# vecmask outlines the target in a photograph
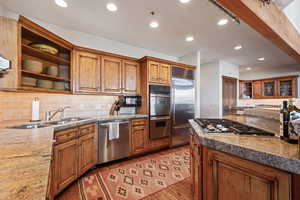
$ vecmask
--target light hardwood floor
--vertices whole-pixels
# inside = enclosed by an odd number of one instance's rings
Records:
[[[182,181],[180,182],[170,186],[167,188],[161,191],[156,193],[149,196],[142,200],[192,200],[192,191],[191,182],[190,178],[189,178]],[[83,200],[80,196],[79,188],[79,184],[76,182],[64,191],[58,198],[58,200]],[[108,168],[117,167],[115,166],[127,164],[150,158],[155,155],[156,156],[159,154],[163,155],[164,154],[171,152],[175,150],[166,150],[158,153],[152,154],[134,159],[117,163],[115,163],[111,165],[105,166]],[[96,169],[88,173],[89,174],[97,173],[100,169]]]

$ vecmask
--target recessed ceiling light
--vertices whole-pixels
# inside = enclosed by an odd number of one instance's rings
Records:
[[[181,3],[186,4],[184,3],[188,3],[192,0],[180,0]]]
[[[113,3],[108,3],[106,7],[109,11],[114,12],[118,10],[117,6]]]
[[[264,61],[266,59],[263,57],[257,59],[260,61]]]
[[[188,36],[187,38],[186,36],[186,41],[189,42],[193,41],[194,39],[194,37],[192,36]]]
[[[246,70],[249,71],[253,69],[251,67],[247,67]]]
[[[226,25],[228,23],[228,19],[224,18],[225,19],[221,19],[218,21],[218,25],[221,26]]]
[[[68,8],[68,5],[66,1],[64,0],[55,0],[55,2],[58,6],[66,8],[67,6]]]
[[[151,28],[158,28],[159,27],[159,23],[155,21],[151,21],[153,22],[149,22],[151,23],[149,24]]]
[[[242,47],[241,45],[238,45],[234,47],[235,50],[239,50],[243,48]]]

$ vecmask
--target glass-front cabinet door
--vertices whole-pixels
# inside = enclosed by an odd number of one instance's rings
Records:
[[[296,79],[294,78],[286,78],[284,79],[278,79],[278,93],[280,97],[287,97],[287,98],[291,97],[295,97],[296,95]]]
[[[266,80],[264,81],[263,82],[262,87],[263,97],[268,98],[274,98],[276,95],[277,97],[276,92],[276,81],[274,80]]]

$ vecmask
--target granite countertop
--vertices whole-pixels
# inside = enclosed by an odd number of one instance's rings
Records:
[[[205,133],[201,127],[193,120],[190,120],[190,124],[199,137],[198,136],[198,141],[200,144],[216,150],[228,153],[239,157],[257,162],[263,164],[286,171],[291,173],[300,174],[300,155],[298,145],[286,143],[286,142],[281,140],[277,137],[248,136],[241,136],[233,134],[226,135],[222,134],[214,135],[210,133]],[[243,123],[247,125],[254,126],[258,128],[261,128],[269,125],[257,119],[256,120],[252,119],[253,123],[247,123],[247,121],[251,121],[251,117],[235,116],[230,116],[225,118],[227,118]],[[269,130],[270,132],[274,132],[276,130]]]
[[[0,154],[0,200],[40,200],[45,199],[46,195],[51,160],[53,140],[55,131],[61,130],[98,121],[105,121],[115,119],[122,119],[143,118],[148,116],[146,115],[121,115],[117,116],[82,116],[87,118],[87,119],[77,122],[37,129],[8,129],[4,128],[7,127],[24,124],[27,121],[8,121],[0,122],[0,145],[1,149]]]

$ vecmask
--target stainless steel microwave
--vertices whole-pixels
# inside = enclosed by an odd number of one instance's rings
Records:
[[[141,105],[141,98],[143,97],[139,96],[122,96],[121,105],[123,107],[140,107]]]

